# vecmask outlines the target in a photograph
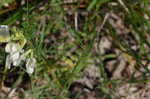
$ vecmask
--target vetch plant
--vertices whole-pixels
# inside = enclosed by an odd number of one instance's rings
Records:
[[[5,48],[5,52],[9,54],[6,57],[6,61],[5,66],[8,70],[9,68],[10,70],[11,66],[17,66],[21,65],[21,63],[25,62],[26,67],[26,71],[28,74],[32,74],[33,73],[36,66],[36,60],[33,56],[33,51],[34,50],[30,49],[26,51],[25,52],[24,47],[27,41],[22,32],[23,31],[20,31],[15,28],[13,28],[12,31],[14,34],[7,38],[10,38],[9,42],[8,40]],[[4,28],[3,33],[0,30],[1,34],[5,35],[3,34],[6,33],[5,31],[4,33],[5,29],[9,29],[8,28]],[[3,36],[0,35],[2,38]]]

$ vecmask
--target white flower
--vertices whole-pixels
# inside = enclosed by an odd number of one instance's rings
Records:
[[[27,62],[26,63],[26,70],[28,74],[32,74],[34,71],[34,69],[36,65],[36,59],[32,57],[33,53],[32,50],[29,50],[25,52],[24,51],[21,46],[17,43],[13,43],[11,42],[7,44],[5,48],[5,50],[8,54],[9,53],[6,58],[6,65],[5,63],[6,67],[6,68],[10,69],[12,64],[12,66],[17,66],[23,61]],[[26,58],[29,57],[28,59]]]
[[[14,65],[12,66],[17,66],[21,63],[22,59],[21,55],[19,54],[23,51],[22,50],[18,44],[16,43],[8,43],[5,48],[5,51],[10,54],[6,57],[6,66],[9,70],[11,66],[12,63]]]
[[[19,44],[13,43],[12,43],[8,43],[5,48],[5,51],[8,53],[13,53],[22,49],[20,47]]]
[[[28,58],[26,61],[26,69],[28,74],[32,74],[34,71],[35,66],[36,68],[36,59],[34,58]]]

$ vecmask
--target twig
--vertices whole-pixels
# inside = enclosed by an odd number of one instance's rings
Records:
[[[100,50],[99,47],[100,41],[99,34],[103,28],[106,22],[109,17],[109,14],[111,13],[106,13],[106,14],[102,23],[98,29],[97,30],[97,35],[96,39],[97,43],[96,48],[97,46],[97,53],[99,56],[98,52],[99,53],[98,51]]]
[[[76,32],[78,29],[78,12],[75,12],[74,18],[75,26]]]
[[[9,92],[8,97],[11,98],[13,97],[15,92],[16,92],[16,88],[13,89]]]
[[[129,10],[122,0],[118,0],[118,2],[122,5],[125,10],[125,11],[129,13]]]
[[[106,13],[106,14],[103,21],[101,25],[97,30],[97,33],[101,32],[101,31],[105,24],[107,19],[108,19],[109,15],[109,13]]]

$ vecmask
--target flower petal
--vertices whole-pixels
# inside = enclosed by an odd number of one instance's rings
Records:
[[[10,56],[9,54],[6,58],[6,63],[5,64],[6,68],[10,69],[12,61],[10,57]]]
[[[13,61],[13,65],[16,66],[18,66],[19,65],[21,61],[20,54],[19,52],[13,52],[15,53],[11,53],[10,56],[11,60]]]
[[[5,48],[5,51],[8,53],[12,53],[18,51],[20,48],[18,44],[12,43],[8,43]]]

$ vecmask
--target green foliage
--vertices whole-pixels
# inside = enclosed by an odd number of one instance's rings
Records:
[[[24,36],[20,35],[19,38],[15,38],[16,41],[21,40],[20,43],[24,46],[26,50],[32,49],[33,53],[37,60],[37,65],[36,70],[34,74],[29,76],[31,88],[25,92],[32,94],[35,99],[44,99],[50,97],[53,99],[64,99],[68,98],[70,94],[69,89],[70,85],[76,80],[82,76],[82,72],[90,63],[87,61],[95,59],[101,61],[97,65],[100,71],[100,75],[103,80],[100,83],[98,87],[103,96],[106,96],[111,99],[111,95],[113,90],[107,86],[111,85],[114,87],[123,82],[132,83],[143,83],[148,82],[148,76],[145,75],[150,71],[145,67],[146,73],[143,73],[142,79],[138,80],[133,77],[127,81],[123,79],[125,81],[119,80],[111,80],[108,75],[105,69],[105,65],[102,61],[112,59],[118,57],[114,54],[102,55],[97,55],[93,54],[93,49],[95,45],[95,40],[98,36],[102,36],[107,35],[112,37],[118,49],[125,52],[131,56],[137,61],[137,65],[141,67],[141,59],[150,59],[149,51],[144,51],[144,46],[146,45],[150,47],[148,40],[144,38],[149,32],[150,22],[144,18],[143,14],[150,16],[149,11],[145,8],[150,4],[149,0],[122,0],[129,10],[129,12],[126,12],[123,6],[116,0],[90,0],[84,10],[89,13],[86,18],[79,15],[81,18],[79,22],[81,29],[78,30],[74,28],[73,17],[69,23],[65,20],[68,16],[67,11],[64,10],[63,6],[63,2],[60,0],[47,0],[45,4],[44,1],[36,0],[34,2],[30,2],[24,5],[12,12],[0,17],[4,17],[0,24],[5,24],[10,26],[17,26],[18,30],[12,31],[16,33],[22,32]],[[97,31],[97,27],[102,24],[105,16],[108,12],[112,12],[119,13],[122,17],[122,19],[127,27],[131,29],[131,32],[135,32],[134,36],[140,46],[138,53],[135,53],[125,41],[121,38],[119,38],[116,32],[107,21],[102,29],[99,34]],[[0,47],[0,65],[4,66],[5,64],[6,53],[5,52],[4,47]],[[23,71],[17,71],[22,73],[18,78],[14,84],[14,87],[18,85],[21,81],[25,72]],[[0,3],[0,9],[4,3],[11,3],[15,0],[2,0]],[[5,72],[3,73],[4,69],[0,70],[3,74],[4,78],[7,76]],[[109,4],[114,2],[117,2],[117,5],[113,6]],[[72,10],[74,11],[83,10],[77,8]],[[44,7],[44,10],[39,10],[40,6]],[[43,84],[38,84],[38,80]],[[10,70],[15,72],[16,69]],[[71,51],[74,47],[75,50]],[[61,64],[62,61],[65,65]],[[136,38],[137,35],[140,38]],[[146,31],[145,27],[148,28]],[[16,23],[19,22],[19,24]]]
[[[13,2],[14,1],[16,0],[1,0],[0,3],[0,8],[5,4],[7,3],[8,4]]]

